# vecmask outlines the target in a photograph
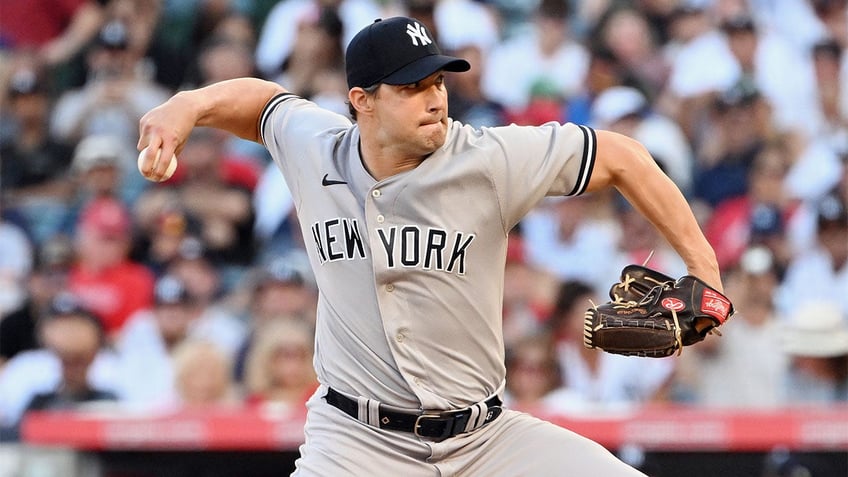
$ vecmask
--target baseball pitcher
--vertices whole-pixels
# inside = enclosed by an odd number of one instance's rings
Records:
[[[444,74],[469,70],[466,60],[443,55],[422,22],[412,18],[396,17],[376,21],[358,33],[345,50],[350,109],[355,120],[327,111],[271,82],[248,78],[228,81],[177,94],[144,116],[140,124],[141,172],[151,181],[164,177],[173,154],[180,151],[194,126],[216,127],[262,144],[269,150],[291,190],[319,290],[314,365],[322,386],[309,401],[304,443],[294,476],[305,476],[611,476],[643,476],[596,443],[559,426],[501,407],[505,373],[501,313],[508,231],[546,195],[572,196],[614,186],[664,234],[688,265],[689,273],[720,291],[718,264],[683,196],[639,143],[620,135],[569,123],[475,129],[449,119]]]

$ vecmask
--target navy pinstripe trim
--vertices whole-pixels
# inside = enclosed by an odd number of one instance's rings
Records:
[[[583,125],[579,125],[580,130],[584,133],[584,146],[578,179],[573,190],[567,196],[579,195],[585,192],[592,174],[596,156],[596,136],[595,131],[591,128]]]
[[[263,109],[260,116],[260,127],[259,132],[260,136],[262,136],[267,121],[270,114],[273,109],[283,101],[287,99],[293,98],[297,98],[298,96],[294,94],[289,92],[285,92],[275,96],[270,100],[268,102]]]

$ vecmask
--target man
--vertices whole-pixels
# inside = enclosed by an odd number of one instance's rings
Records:
[[[639,143],[622,136],[572,124],[474,129],[448,119],[444,73],[469,70],[466,60],[442,55],[421,21],[399,16],[373,23],[355,36],[346,52],[349,100],[357,125],[340,115],[324,111],[276,84],[254,79],[239,79],[181,93],[144,116],[140,124],[141,171],[153,181],[164,176],[168,161],[154,162],[158,150],[167,159],[182,148],[194,125],[217,127],[262,143],[269,149],[290,186],[320,293],[317,313],[315,366],[321,385],[310,401],[303,448],[294,475],[486,475],[640,475],[597,444],[567,430],[500,406],[505,376],[501,308],[508,231],[545,195],[574,195],[615,185],[664,233],[688,265],[689,272],[720,288],[716,259],[681,194]]]

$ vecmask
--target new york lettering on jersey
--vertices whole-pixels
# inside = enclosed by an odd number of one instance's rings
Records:
[[[475,234],[429,227],[425,228],[415,225],[380,227],[376,231],[380,240],[382,259],[388,269],[399,267],[448,272],[464,275],[466,271],[466,253],[475,238]],[[335,218],[314,223],[310,228],[317,256],[321,264],[342,260],[365,259],[367,255],[362,233],[359,228],[359,220],[352,218]]]

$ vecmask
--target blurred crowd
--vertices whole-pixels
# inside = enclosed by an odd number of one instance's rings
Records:
[[[471,62],[471,72],[447,76],[451,117],[476,127],[568,121],[623,133],[641,141],[688,198],[721,263],[726,291],[739,310],[722,332],[670,359],[626,358],[583,347],[583,314],[594,303],[602,303],[624,264],[645,263],[675,277],[686,274],[685,265],[652,227],[615,192],[543,200],[514,231],[507,260],[504,305],[508,405],[534,413],[599,411],[659,403],[764,408],[797,404],[848,402],[848,0],[2,0],[0,18],[0,429],[13,440],[25,412],[113,402],[137,412],[215,406],[256,406],[297,413],[317,385],[311,361],[317,292],[287,186],[264,148],[214,129],[196,128],[181,154],[175,176],[161,183],[144,182],[136,168],[139,118],[178,91],[246,75],[269,79],[342,115],[348,114],[343,54],[350,37],[376,18],[402,13],[425,21],[444,49]]]

